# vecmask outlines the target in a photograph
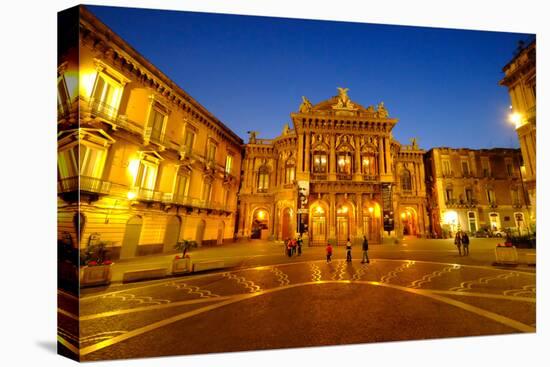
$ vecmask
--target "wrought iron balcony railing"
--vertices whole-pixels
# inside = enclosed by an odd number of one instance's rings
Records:
[[[94,116],[100,117],[109,121],[116,122],[118,115],[118,108],[110,105],[102,101],[96,100],[91,98],[88,103],[90,113]]]
[[[111,186],[111,182],[102,180],[98,178],[85,176],[74,176],[68,178],[60,179],[58,182],[58,193],[68,193],[80,191],[82,193],[89,193],[107,195],[110,191]]]
[[[137,191],[136,199],[140,201],[151,202],[162,202],[163,200],[163,196],[165,193],[151,189],[143,188],[138,188]]]

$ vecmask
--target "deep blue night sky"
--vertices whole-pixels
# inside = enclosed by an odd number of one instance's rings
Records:
[[[507,119],[509,100],[507,89],[497,84],[502,77],[502,67],[511,59],[519,41],[529,38],[526,34],[377,25],[369,24],[303,20],[91,6],[91,11],[139,52],[244,139],[248,130],[258,130],[259,137],[270,138],[280,135],[284,123],[291,123],[289,113],[298,110],[302,94],[315,104],[337,94],[336,87],[348,87],[351,100],[366,107],[383,101],[391,116],[400,119],[394,130],[394,137],[405,145],[413,136],[418,138],[420,146],[425,149],[438,146],[481,148],[500,147],[518,147],[517,134]]]

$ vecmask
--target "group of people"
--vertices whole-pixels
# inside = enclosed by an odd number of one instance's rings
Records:
[[[465,256],[469,255],[469,237],[467,233],[463,231],[459,230],[456,234],[455,236],[455,240],[454,242],[458,249],[459,254],[460,256],[464,255]]]
[[[285,240],[285,251],[288,257],[292,257],[293,256],[297,253],[299,257],[300,255],[301,257],[302,251],[303,240],[301,236],[296,237],[298,238],[293,238],[291,239],[289,238]]]
[[[361,263],[370,263],[370,261],[368,255],[368,241],[366,237],[367,236],[364,236],[362,245],[363,257]],[[352,261],[352,244],[349,238],[348,237],[346,244],[346,262],[349,262],[348,263]],[[333,249],[332,245],[328,242],[326,249],[326,257],[327,263],[331,262],[332,255],[333,253]]]

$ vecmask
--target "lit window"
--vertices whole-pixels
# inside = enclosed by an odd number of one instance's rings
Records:
[[[93,111],[102,113],[110,117],[115,116],[118,110],[123,88],[121,81],[104,71],[100,71],[97,75],[90,102]]]
[[[231,174],[232,170],[233,156],[231,155],[227,155],[226,159],[225,172],[227,174]]]
[[[366,175],[375,175],[375,159],[373,155],[363,155],[362,158],[361,162],[362,168],[362,173]]]
[[[184,150],[187,155],[189,155],[192,153],[195,137],[195,133],[188,129],[185,131],[184,140]]]
[[[313,154],[313,173],[326,173],[327,171],[327,156],[325,152],[317,152]]]
[[[269,186],[269,175],[267,167],[263,166],[259,168],[258,179],[258,192],[265,192],[268,190]]]
[[[351,170],[352,160],[351,153],[347,152],[343,153],[339,153],[337,158],[338,168],[338,173],[347,174],[351,174]]]
[[[411,191],[412,189],[412,182],[411,175],[410,171],[405,169],[402,173],[401,178],[401,184],[402,190],[407,191]]]
[[[68,112],[69,110],[70,104],[70,100],[68,91],[64,76],[63,75],[58,78],[57,88],[57,92],[58,110],[60,114],[64,114]]]
[[[462,168],[462,174],[466,176],[470,174],[469,165],[467,161],[463,161],[461,162]]]
[[[495,198],[494,191],[491,189],[487,189],[486,194],[487,192],[487,199],[490,204],[494,204],[495,202]]]
[[[453,200],[453,189],[451,188],[447,188],[445,194],[446,192],[446,201],[449,202]]]
[[[188,197],[189,183],[190,180],[188,175],[186,174],[178,174],[176,178],[176,183],[174,193],[174,197],[177,199],[182,199]]]
[[[292,183],[295,179],[295,162],[293,158],[287,160],[285,167],[285,183]]]
[[[155,102],[152,106],[150,111],[148,127],[149,135],[149,139],[155,142],[162,142],[164,132],[165,124],[168,112],[163,106]]]
[[[451,168],[450,161],[448,160],[444,160],[442,161],[443,169],[443,174],[447,176],[451,175]]]
[[[473,193],[472,189],[468,188],[466,189],[465,190],[465,194],[467,202],[472,202],[473,198]]]
[[[206,158],[208,162],[213,162],[215,161],[216,151],[216,146],[213,142],[209,142],[208,145]]]
[[[201,200],[208,203],[210,201],[211,195],[212,184],[210,180],[206,179],[205,180],[203,184],[203,188],[202,191]]]

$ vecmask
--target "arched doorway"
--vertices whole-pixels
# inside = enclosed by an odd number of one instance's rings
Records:
[[[138,246],[142,228],[142,218],[139,216],[132,216],[128,221],[126,225],[125,233],[123,238],[121,251],[120,256],[121,259],[135,257],[137,253],[137,248]]]
[[[223,243],[224,234],[225,224],[223,221],[221,221],[218,226],[217,243],[217,245],[222,245]]]
[[[269,214],[267,210],[263,208],[259,208],[254,211],[252,218],[251,229],[251,234],[250,239],[267,239],[269,226],[268,227],[269,219]]]
[[[168,252],[173,251],[176,244],[179,239],[179,235],[181,226],[181,221],[179,217],[175,216],[170,216],[167,220],[166,228],[164,238],[163,245],[163,251]]]
[[[293,237],[292,215],[291,211],[292,211],[290,208],[286,207],[281,212],[281,235],[283,240]]]
[[[363,210],[363,234],[366,236],[370,243],[380,243],[381,235],[381,212],[380,205],[373,201],[365,203]]]
[[[401,210],[400,213],[401,226],[403,231],[403,236],[416,236],[418,233],[418,226],[416,210],[410,207],[406,207]]]
[[[206,224],[205,220],[201,219],[199,223],[198,224],[196,231],[196,235],[195,240],[198,246],[201,246],[204,238],[204,236]]]
[[[309,226],[310,230],[310,241],[312,245],[326,245],[327,241],[327,209],[322,205],[318,202],[313,204],[310,209],[310,220],[311,222]]]
[[[337,208],[336,213],[336,225],[337,245],[345,245],[348,239],[351,239],[351,222],[350,218],[353,218],[353,214],[352,209],[349,204],[342,204]]]
[[[490,212],[492,213],[489,213],[489,217],[490,227],[491,231],[496,231],[500,229],[501,227],[500,218],[499,213],[494,212]]]

